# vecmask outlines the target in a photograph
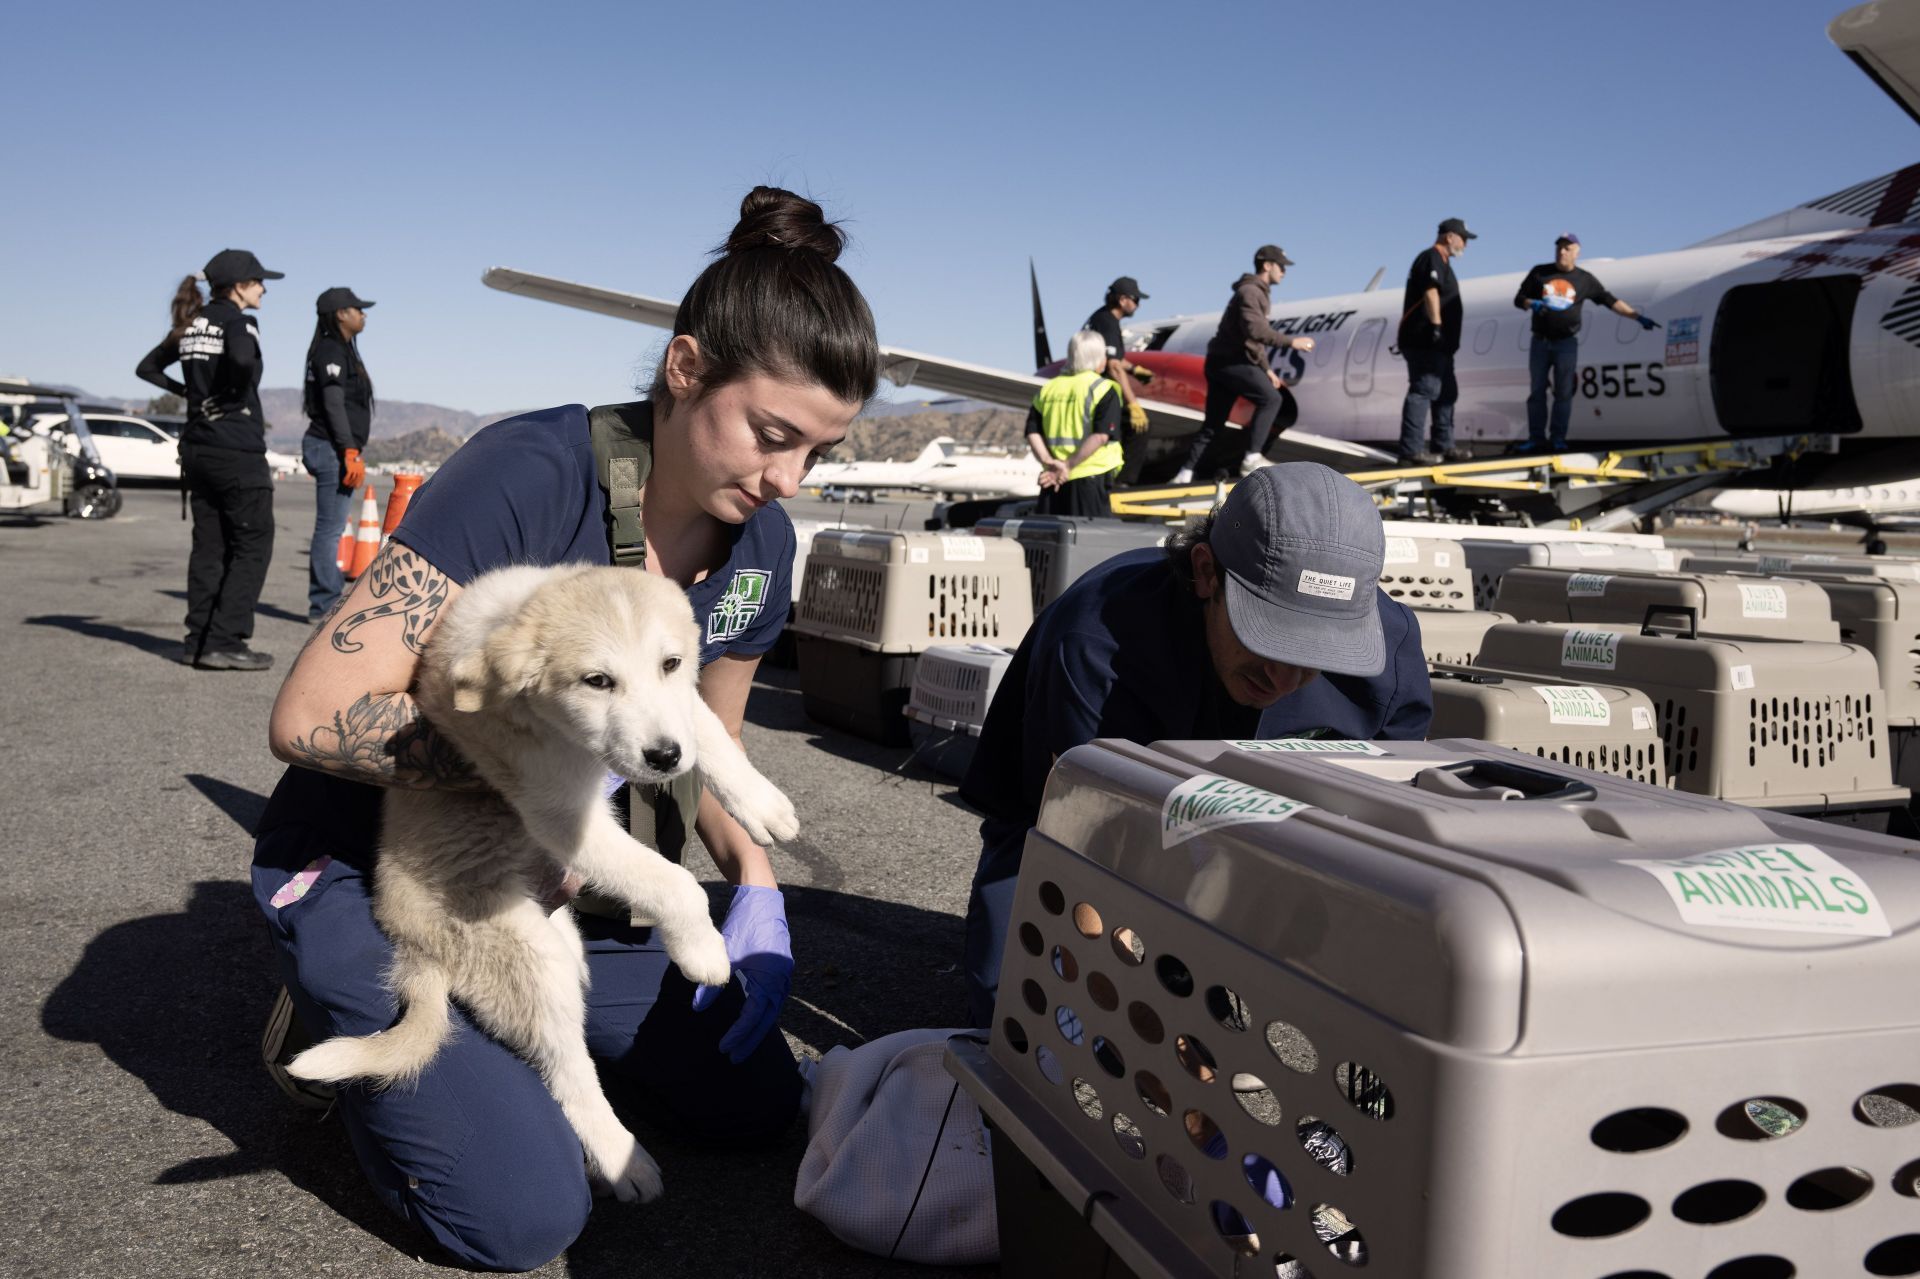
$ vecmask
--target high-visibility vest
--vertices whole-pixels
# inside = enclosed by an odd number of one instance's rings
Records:
[[[1072,457],[1091,430],[1097,407],[1106,396],[1120,394],[1114,383],[1098,371],[1061,374],[1048,381],[1037,394],[1033,403],[1041,417],[1046,445],[1053,458],[1064,460]],[[1123,450],[1115,432],[1107,443],[1070,471],[1066,478],[1071,481],[1118,470],[1123,464]]]

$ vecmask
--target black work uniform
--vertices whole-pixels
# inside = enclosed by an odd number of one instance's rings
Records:
[[[1143,432],[1134,429],[1122,409],[1122,421],[1119,429],[1123,452],[1123,464],[1116,476],[1108,476],[1122,485],[1134,485],[1145,459],[1147,441]],[[1081,328],[1100,334],[1105,343],[1107,361],[1125,360],[1125,341],[1120,321],[1107,306],[1102,306],[1090,315]],[[1098,514],[1111,514],[1104,505]],[[1123,394],[1123,405],[1125,387],[1116,382]]]
[[[223,298],[212,300],[177,339],[187,402],[187,420],[181,439],[183,479],[191,499],[193,529],[188,574],[188,604],[184,659],[192,662],[209,653],[244,650],[253,633],[254,613],[269,564],[273,540],[272,475],[265,458],[267,425],[258,394],[263,365],[256,324],[235,304]]]

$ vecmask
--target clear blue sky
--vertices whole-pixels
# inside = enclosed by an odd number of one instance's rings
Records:
[[[873,303],[884,341],[1008,368],[1028,368],[1027,255],[1037,260],[1056,350],[1118,273],[1142,280],[1148,316],[1218,309],[1254,246],[1275,240],[1299,261],[1281,296],[1299,298],[1358,289],[1380,265],[1396,278],[1442,216],[1461,214],[1481,234],[1463,274],[1516,270],[1545,257],[1556,231],[1577,229],[1593,258],[1673,248],[1916,160],[1916,128],[1827,42],[1823,27],[1846,0],[1612,0],[1603,4],[1477,3],[1447,15],[1427,3],[1001,4],[222,4],[176,3],[35,4],[12,11],[0,151],[11,177],[0,211],[0,371],[139,397],[133,364],[162,335],[171,287],[222,246],[248,247],[285,273],[262,309],[270,385],[297,385],[317,292],[344,283],[379,301],[363,344],[382,395],[482,411],[624,397],[662,340],[657,331],[485,290],[480,271],[499,264],[640,292],[678,297],[729,226],[746,187],[771,180],[811,193],[851,225],[850,269]]]

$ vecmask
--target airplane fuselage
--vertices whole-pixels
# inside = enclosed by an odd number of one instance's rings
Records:
[[[1582,262],[1610,292],[1663,323],[1653,331],[1590,301],[1584,308],[1571,439],[1579,444],[1619,444],[1812,431],[1871,441],[1911,437],[1920,411],[1920,225],[1898,224],[1711,244],[1647,257]],[[1276,352],[1270,366],[1286,381],[1293,403],[1282,420],[1312,433],[1384,448],[1397,441],[1407,378],[1394,338],[1404,306],[1400,287],[1276,304],[1271,315],[1277,329],[1314,338],[1314,350]],[[1531,316],[1513,304],[1523,273],[1462,280],[1463,330],[1457,369],[1456,439],[1494,447],[1526,438]],[[1156,372],[1140,397],[1200,409],[1205,405],[1204,351],[1220,320],[1217,314],[1129,325],[1130,360]]]

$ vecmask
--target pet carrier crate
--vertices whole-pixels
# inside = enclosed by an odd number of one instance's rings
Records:
[[[1531,759],[1464,739],[1319,752],[1284,743],[1094,741],[1057,763],[1018,878],[989,1046],[952,1043],[947,1064],[992,1124],[1003,1275],[1369,1276],[1375,1279],[1738,1279],[1909,1274],[1920,1260],[1920,1090],[1920,1030],[1909,994],[1920,959],[1920,862],[1915,845]]]
[[[905,712],[917,757],[932,770],[958,781],[970,764],[988,711],[1013,655],[1010,649],[978,644],[961,646],[935,646],[918,655]]]
[[[1111,519],[1059,516],[1037,516],[1013,519],[985,518],[974,526],[979,535],[1009,538],[1020,544],[1032,579],[1032,608],[1036,615],[1092,567],[1127,551],[1163,546],[1169,531],[1164,525],[1127,523]]]
[[[1638,690],[1604,684],[1572,683],[1454,665],[1442,665],[1431,668],[1432,721],[1427,736],[1474,738],[1560,763],[1595,770],[1658,786],[1665,786],[1664,749],[1651,699]]]
[[[1838,642],[1839,634],[1825,593],[1817,585],[1804,581],[1690,573],[1610,572],[1559,569],[1515,568],[1504,575],[1497,598],[1497,606],[1520,620],[1639,625],[1652,613],[1664,615],[1690,614],[1700,633],[1773,639]]]

